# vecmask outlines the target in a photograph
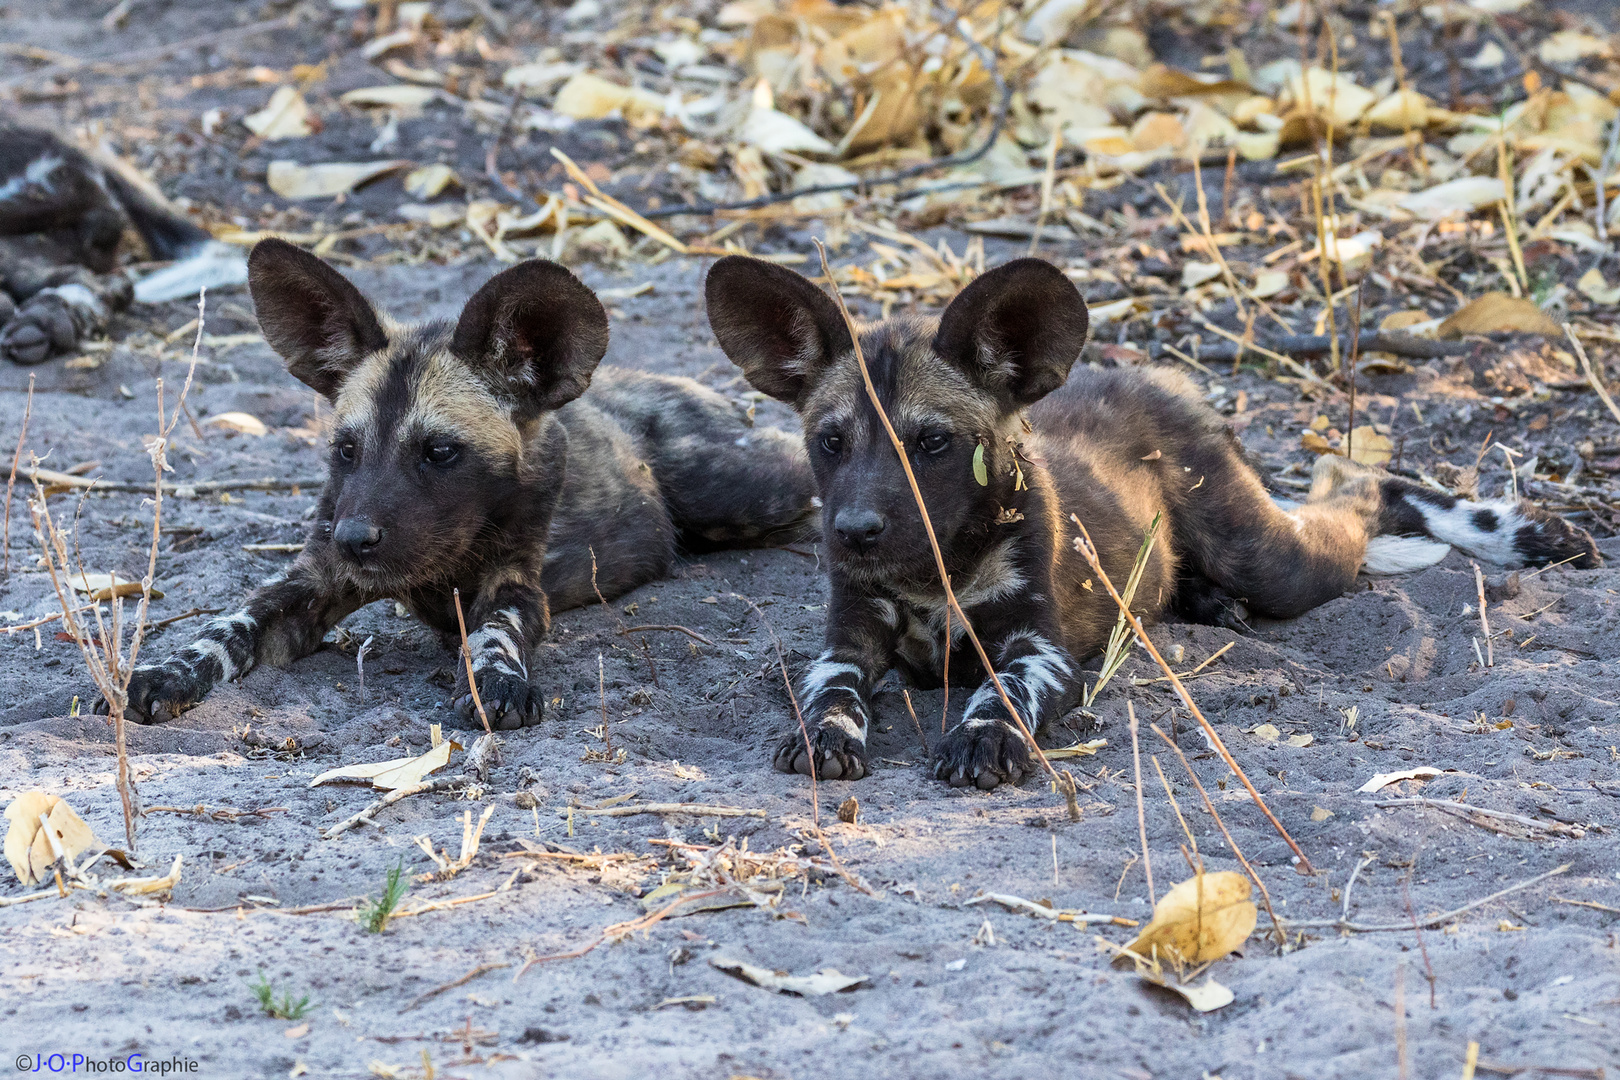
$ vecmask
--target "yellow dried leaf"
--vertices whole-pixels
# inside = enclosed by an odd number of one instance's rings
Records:
[[[123,579],[112,574],[100,573],[78,573],[70,576],[71,584],[76,591],[87,594],[94,601],[107,601],[116,597],[139,596],[142,591],[140,582]],[[160,598],[165,594],[155,586],[151,590],[151,596],[155,599]]]
[[[1354,428],[1349,437],[1351,459],[1361,464],[1377,466],[1390,461],[1393,455],[1393,441],[1387,436],[1380,434],[1370,425]]]
[[[1252,734],[1257,738],[1269,743],[1277,741],[1280,736],[1280,732],[1278,728],[1273,725],[1268,723],[1264,723],[1253,729]]]
[[[1546,64],[1566,64],[1595,56],[1607,58],[1614,55],[1613,46],[1604,39],[1576,30],[1564,30],[1552,34],[1541,42],[1538,51],[1539,58]]]
[[[1320,455],[1331,453],[1332,447],[1328,440],[1316,432],[1307,430],[1301,434],[1301,445],[1304,450]]]
[[[1320,806],[1315,806],[1311,814],[1311,820],[1318,823],[1334,816],[1334,812],[1325,808]]]
[[[1413,326],[1430,320],[1431,316],[1427,312],[1420,310],[1405,310],[1391,313],[1383,318],[1378,326],[1381,331],[1404,331]]]
[[[1152,920],[1126,948],[1145,959],[1165,958],[1177,963],[1195,964],[1216,960],[1241,947],[1257,924],[1257,908],[1250,898],[1253,889],[1248,878],[1236,872],[1222,871],[1200,875],[1177,884],[1157,902]],[[1115,964],[1130,958],[1122,956]]]
[[[1186,1000],[1193,1009],[1200,1012],[1213,1011],[1231,1003],[1235,996],[1231,990],[1208,976],[1202,984],[1192,985],[1185,985],[1173,983],[1160,979],[1144,976],[1147,981],[1177,994]]]
[[[1286,745],[1296,748],[1303,748],[1312,745],[1314,741],[1314,736],[1308,733],[1300,733],[1290,736],[1286,741]]]
[[[268,428],[260,419],[245,412],[226,412],[209,418],[204,423],[208,426],[217,426],[243,434],[259,437],[267,436]]]
[[[1375,127],[1393,131],[1423,128],[1430,120],[1430,103],[1425,96],[1409,89],[1394,92],[1370,108],[1365,117],[1366,121]]]
[[[182,855],[177,854],[167,875],[116,879],[105,883],[109,889],[131,895],[144,895],[172,890],[180,881],[183,859]]]
[[[387,174],[410,166],[410,162],[401,160],[355,163],[330,163],[307,165],[284,160],[270,162],[267,172],[267,183],[273,192],[285,198],[297,200],[302,199],[329,198],[345,193]]]
[[[243,118],[243,125],[265,142],[308,136],[313,132],[314,127],[307,103],[298,90],[290,86],[282,86],[274,92],[265,108]]]
[[[440,229],[462,223],[466,218],[465,208],[458,204],[448,203],[431,204],[407,203],[396,207],[395,213],[401,218],[436,229]]]
[[[1437,220],[1456,215],[1463,215],[1497,203],[1506,198],[1506,189],[1500,177],[1468,176],[1446,182],[1402,198],[1397,205],[1420,217]]]
[[[642,127],[655,122],[663,115],[663,99],[649,91],[622,86],[589,72],[580,72],[569,79],[558,92],[553,104],[554,111],[576,119],[601,119],[621,110],[626,122]]]
[[[1620,285],[1611,287],[1600,270],[1595,265],[1585,273],[1576,283],[1577,289],[1584,295],[1595,303],[1607,306],[1620,305]]]
[[[1558,324],[1531,300],[1498,292],[1490,292],[1472,301],[1443,321],[1439,329],[1440,338],[1454,338],[1469,334],[1484,334],[1503,331],[1535,333],[1550,337],[1562,337],[1562,331]]]
[[[416,198],[423,199],[431,199],[436,197],[452,184],[460,184],[459,177],[448,164],[436,163],[413,170],[404,178],[404,187],[407,193]]]
[[[1192,288],[1221,276],[1222,270],[1218,264],[1193,261],[1188,261],[1183,267],[1181,279],[1182,288]]]
[[[1241,156],[1247,161],[1269,160],[1276,157],[1281,144],[1280,133],[1276,131],[1263,131],[1257,133],[1241,132],[1236,136],[1234,142]]]
[[[63,799],[35,789],[18,795],[6,809],[5,816],[10,822],[5,843],[5,854],[20,882],[26,886],[43,881],[57,857],[56,851],[59,847],[70,860],[97,843],[92,830]]]
[[[1133,149],[1143,152],[1162,150],[1179,150],[1185,148],[1188,142],[1188,135],[1181,122],[1175,115],[1167,113],[1147,113],[1133,125],[1130,140]]]
[[[440,91],[433,87],[416,85],[395,84],[391,85],[361,88],[344,93],[339,99],[345,104],[358,107],[379,107],[417,110],[440,95]]]
[[[1290,276],[1286,271],[1270,270],[1262,270],[1256,274],[1254,284],[1251,291],[1256,298],[1265,299],[1278,295],[1290,286]]]
[[[1216,95],[1239,95],[1244,98],[1252,96],[1252,89],[1243,82],[1218,79],[1206,81],[1186,72],[1168,66],[1162,63],[1154,63],[1143,72],[1139,84],[1140,90],[1146,97],[1164,99]]]
[[[428,774],[447,766],[452,749],[460,749],[460,744],[452,740],[445,740],[422,755],[379,762],[358,764],[325,771],[311,780],[310,787],[337,780],[369,780],[374,788],[388,790],[417,785]]]

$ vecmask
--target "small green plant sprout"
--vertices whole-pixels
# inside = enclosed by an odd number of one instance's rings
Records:
[[[288,991],[284,991],[279,1002],[275,999],[275,988],[261,969],[258,981],[249,983],[249,987],[253,992],[261,1010],[267,1016],[274,1019],[294,1021],[301,1019],[313,1008],[314,1003],[307,994],[295,1002]]]
[[[388,871],[383,895],[375,901],[367,897],[356,909],[357,920],[371,933],[383,933],[408,888],[408,880],[404,877],[402,860]]]
[[[1096,685],[1085,687],[1082,705],[1090,706],[1123,664],[1129,653],[1132,632],[1122,612],[1110,634]],[[1155,515],[1146,530],[1131,571],[1121,595],[1127,606],[1132,603],[1156,541],[1156,536],[1163,513]]]

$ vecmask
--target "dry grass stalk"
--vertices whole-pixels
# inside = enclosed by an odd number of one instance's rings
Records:
[[[1128,619],[1137,638],[1166,675],[1189,712],[1197,721],[1211,744],[1236,776],[1240,779],[1253,800],[1300,861],[1301,871],[1313,875],[1315,871],[1308,858],[1268,807],[1245,773],[1232,756],[1217,732],[1204,716],[1179,678],[1146,633],[1142,624],[1116,589],[1103,567],[1088,532],[1077,516],[1070,515],[1082,534],[1075,541],[1076,548],[1086,559],[1116,604]]]
[[[1402,881],[1403,899],[1408,913],[1412,921],[1413,928],[1425,969],[1425,977],[1429,985],[1430,993],[1431,1010],[1437,1009],[1436,991],[1437,980],[1415,912],[1411,899],[1410,888],[1411,877],[1415,870],[1415,862],[1414,869],[1405,876]]]
[[[1355,425],[1355,403],[1357,368],[1360,353],[1362,306],[1365,278],[1362,278],[1356,289],[1350,331],[1351,336],[1350,355],[1347,374],[1348,384],[1348,401],[1347,424],[1344,446],[1345,457],[1353,461],[1353,441]]]
[[[902,687],[902,694],[909,715],[917,732],[923,752],[926,757],[931,755],[930,749],[909,695],[909,689]]]
[[[1050,141],[1047,148],[1045,168],[1040,189],[1041,200],[1027,255],[1032,257],[1037,254],[1044,225],[1050,212],[1055,178],[1055,164],[1062,137],[1062,125],[1054,122]]]
[[[35,375],[31,373],[29,377],[29,383],[24,413],[16,447],[8,478],[4,506],[3,542],[3,565],[0,565],[0,575],[9,576],[9,528],[13,491],[16,479],[20,457],[25,441],[31,413],[35,381]]]
[[[1093,704],[1104,687],[1117,673],[1129,655],[1132,634],[1122,614],[1117,617],[1105,649],[1097,683],[1084,689],[1081,703],[1086,706]],[[1132,603],[1156,541],[1162,513],[1155,515],[1145,532],[1123,592],[1126,605]]]
[[[719,896],[732,892],[731,888],[720,888],[681,896],[657,911],[639,918],[615,924],[605,928],[596,939],[577,949],[568,952],[529,957],[514,976],[514,983],[524,975],[530,967],[552,961],[582,957],[605,942],[622,940],[638,932],[645,932],[681,907],[694,902]]]
[[[1564,327],[1566,335],[1572,344],[1580,360],[1585,377],[1616,420],[1620,422],[1620,406],[1617,406],[1604,384],[1603,380],[1595,370],[1586,351],[1576,335],[1571,324],[1565,322]]]
[[[1455,909],[1418,920],[1416,925],[1424,929],[1438,928],[1470,912],[1509,895],[1525,890],[1553,877],[1568,873],[1573,864],[1567,864],[1512,885]],[[1394,923],[1378,924],[1359,924],[1350,922],[1342,916],[1338,919],[1286,920],[1288,930],[1323,928],[1362,933],[1407,932],[1415,928],[1412,920]]]
[[[1477,562],[1471,562],[1476,582],[1479,618],[1486,649],[1486,667],[1494,667],[1494,649],[1487,614],[1487,604],[1484,579],[1482,570]]]
[[[206,290],[199,297],[197,331],[187,375],[171,415],[166,415],[163,378],[156,379],[158,430],[146,447],[154,468],[152,528],[146,569],[126,657],[123,642],[123,599],[111,600],[110,626],[98,603],[82,607],[71,599],[70,568],[76,565],[78,576],[88,582],[81,557],[70,560],[65,535],[50,513],[44,487],[37,475],[38,461],[35,457],[35,496],[30,505],[32,519],[62,611],[63,625],[79,647],[88,671],[104,701],[114,730],[117,761],[117,783],[124,815],[128,848],[134,851],[138,801],[129,770],[125,711],[128,703],[128,689],[146,629],[160,541],[164,490],[163,473],[172,470],[165,457],[170,438],[182,412],[196,369],[205,320]],[[96,635],[93,639],[81,614],[87,610],[95,617]]]
[[[1272,922],[1273,931],[1280,943],[1286,940],[1286,936],[1273,909],[1266,885],[1249,863],[1231,835],[1208,793],[1203,787],[1185,755],[1174,741],[1155,725],[1151,728],[1172,750],[1183,765],[1211,816],[1215,821],[1228,845],[1244,869],[1261,893],[1265,909]],[[1289,839],[1284,832],[1284,838]],[[1308,861],[1304,866],[1309,867]]]
[[[492,732],[477,686],[477,681],[474,674],[461,603],[459,597],[459,587],[453,590],[453,601],[457,616],[460,639],[460,649],[469,683],[469,688],[477,712],[487,734]]]
[[[831,293],[842,315],[851,338],[853,352],[862,376],[868,398],[897,454],[915,499],[936,564],[949,611],[954,611],[1014,724],[1051,779],[1056,789],[1064,795],[1071,821],[1081,820],[1074,780],[1068,773],[1059,774],[1051,764],[1009,697],[988,655],[954,593],[933,526],[903,444],[896,433],[876,391],[861,348],[859,330],[838,290],[834,287]],[[834,281],[824,247],[818,238],[816,245],[826,281]]]
[[[1397,1073],[1399,1080],[1409,1080],[1410,1075],[1406,1034],[1405,997],[1405,962],[1398,962],[1394,978],[1394,1037],[1397,1060]]]
[[[1145,874],[1150,896],[1150,904],[1156,905],[1157,901],[1151,866],[1145,821],[1145,809],[1141,775],[1139,741],[1138,735],[1139,725],[1134,709],[1134,703],[1128,700],[1127,706],[1132,744],[1136,804],[1141,848]]]

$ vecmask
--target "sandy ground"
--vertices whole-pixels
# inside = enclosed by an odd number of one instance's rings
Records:
[[[485,794],[417,796],[381,813],[379,825],[324,841],[319,832],[373,798],[362,789],[307,786],[317,771],[427,748],[429,723],[450,719],[435,675],[454,661],[424,628],[378,604],[354,616],[329,648],[284,670],[259,670],[169,725],[131,729],[132,762],[144,805],[287,809],[234,823],[157,812],[142,819],[138,852],[154,868],[186,860],[171,903],[148,907],[84,894],[0,910],[0,1041],[8,1056],[52,1052],[196,1059],[200,1075],[365,1075],[379,1063],[414,1076],[548,1076],[1093,1076],[1355,1077],[1395,1075],[1396,985],[1402,979],[1412,1076],[1454,1075],[1471,1039],[1490,1063],[1612,1069],[1620,1044],[1615,912],[1553,902],[1558,897],[1620,907],[1620,861],[1615,848],[1617,706],[1615,570],[1549,570],[1492,608],[1496,667],[1476,662],[1473,570],[1457,556],[1410,578],[1373,580],[1302,618],[1246,632],[1167,624],[1153,635],[1189,667],[1231,640],[1238,644],[1189,686],[1319,871],[1306,877],[1160,684],[1129,686],[1152,672],[1133,659],[1089,719],[1076,715],[1047,742],[1107,738],[1098,756],[1072,760],[1085,816],[1072,825],[1043,783],[986,794],[949,791],[931,779],[899,692],[882,695],[874,777],[819,792],[829,842],[877,897],[832,879],[791,883],[775,910],[737,909],[670,918],[639,937],[512,976],[526,955],[569,951],[644,911],[633,894],[657,886],[660,872],[628,876],[504,859],[523,839],[585,851],[659,853],[649,840],[742,835],[757,852],[808,842],[810,788],[770,770],[765,745],[790,717],[770,638],[735,593],[760,603],[797,669],[818,650],[824,592],[813,555],[776,550],[710,555],[609,606],[560,615],[543,677],[556,701],[542,727],[512,735]],[[1214,970],[1237,1001],[1208,1016],[1110,966],[1092,939],[1129,940],[1125,928],[1078,929],[964,901],[989,890],[1140,919],[1150,911],[1137,850],[1129,739],[1122,718],[1127,690],[1146,719],[1173,726],[1286,919],[1332,918],[1354,866],[1367,858],[1349,908],[1358,924],[1409,923],[1403,881],[1419,915],[1443,912],[1567,863],[1568,873],[1423,934],[1393,933],[1295,932],[1284,949],[1260,940]],[[105,839],[121,836],[111,732],[101,718],[67,715],[93,693],[74,646],[47,633],[0,639],[0,799],[34,787],[66,795]],[[273,426],[269,436],[179,434],[176,479],[319,475],[321,454],[302,433],[313,403],[262,344],[205,350],[191,402],[199,418],[244,409]],[[169,501],[154,617],[226,605],[290,555],[243,553],[242,545],[297,541],[309,491]],[[138,438],[155,427],[152,361],[119,344],[96,371],[43,367],[27,444],[57,468],[92,459],[106,478],[141,481],[148,464]],[[654,280],[656,292],[615,305],[610,362],[685,373],[740,394],[702,319],[696,261],[622,275],[586,268],[599,289]],[[508,888],[492,898],[399,920],[378,938],[343,909],[294,916],[279,910],[375,896],[389,866],[432,869],[411,838],[456,848],[462,811],[494,807],[479,859],[451,882],[413,886],[405,906]],[[1446,773],[1386,789],[1378,798],[1424,794],[1588,827],[1583,838],[1511,839],[1434,810],[1378,807],[1355,789],[1374,773],[1423,764]],[[150,517],[139,494],[87,499],[81,533],[88,566],[137,573]],[[490,265],[356,273],[400,315],[451,314]],[[819,999],[774,995],[717,971],[716,957],[804,974],[826,967],[870,977],[867,987]],[[577,818],[570,838],[564,807],[626,796],[764,809],[765,819]],[[15,569],[0,596],[10,622],[50,613],[56,603],[26,528],[13,524]],[[1185,877],[1181,831],[1159,784],[1149,781],[1146,822],[1159,885]],[[1237,866],[1172,756],[1158,753],[1210,869]],[[316,1006],[298,1025],[261,1016],[246,983],[260,976]],[[618,630],[642,622],[686,625],[717,644],[693,647],[679,634],[650,636],[650,660]],[[249,326],[243,294],[215,297],[210,331],[228,335]],[[599,750],[598,655],[618,765],[580,759]],[[0,370],[10,438],[27,377]],[[486,964],[509,964],[404,1011],[416,996]],[[1276,466],[1298,458],[1256,420],[1248,428]],[[836,823],[830,807],[852,792],[863,806],[858,825]],[[926,731],[937,731],[941,696],[912,695]],[[149,641],[159,655],[187,641],[182,622]],[[1261,418],[1274,385],[1240,375]],[[160,361],[173,386],[187,351],[177,342]],[[178,327],[189,314],[180,302],[147,319]],[[370,636],[363,693],[353,643]],[[670,998],[706,996],[713,1004],[659,1007]],[[1274,744],[1249,731],[1265,722],[1281,733]]]

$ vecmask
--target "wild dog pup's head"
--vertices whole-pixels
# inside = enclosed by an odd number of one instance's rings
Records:
[[[1014,447],[1022,434],[1021,413],[1063,383],[1086,341],[1089,317],[1079,292],[1058,269],[1039,259],[1019,259],[982,274],[951,302],[938,321],[898,316],[860,329],[861,348],[875,391],[906,452],[947,560],[958,567],[971,563],[1002,512],[1020,505]],[[934,573],[933,558],[915,501],[892,443],[873,408],[840,309],[822,290],[791,269],[732,255],[716,262],[706,282],[709,319],[720,345],[756,389],[792,405],[802,418],[807,448],[824,505],[824,536],[830,555],[849,574],[898,582],[926,582]]]
[[[249,257],[249,285],[262,331],[294,376],[332,401],[329,476],[319,511],[319,526],[329,529],[340,570],[367,592],[406,588],[452,576],[477,543],[522,542],[511,534],[536,518],[536,500],[549,504],[561,487],[564,466],[554,411],[584,392],[609,340],[607,317],[595,295],[562,266],[535,259],[493,276],[466,304],[458,320],[400,326],[376,312],[349,281],[320,259],[273,238],[257,244]]]

